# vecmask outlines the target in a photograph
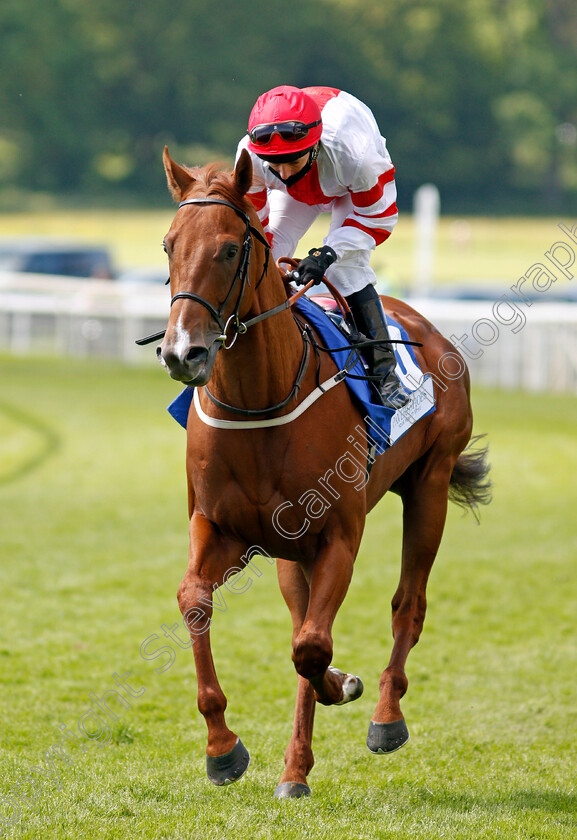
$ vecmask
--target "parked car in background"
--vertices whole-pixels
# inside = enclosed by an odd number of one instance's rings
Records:
[[[115,275],[111,257],[106,248],[74,242],[69,242],[47,238],[0,238],[0,271],[35,273],[82,278],[105,279],[113,279]]]
[[[139,285],[156,286],[167,285],[169,274],[168,264],[163,266],[136,267],[120,271],[117,277],[117,282],[123,284],[139,286]]]

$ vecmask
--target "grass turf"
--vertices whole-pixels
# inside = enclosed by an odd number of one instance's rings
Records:
[[[196,690],[192,654],[171,642],[172,659],[143,660],[139,646],[154,633],[167,645],[160,626],[180,621],[174,594],[186,565],[187,535],[183,432],[163,409],[179,389],[159,369],[125,369],[114,364],[6,358],[0,362],[0,483],[2,620],[0,627],[2,770],[0,830],[6,837],[53,838],[330,838],[573,838],[577,829],[575,779],[575,629],[577,536],[574,528],[577,398],[477,391],[474,396],[475,431],[489,433],[496,496],[479,525],[453,507],[429,587],[429,606],[423,637],[408,659],[409,690],[403,704],[412,739],[399,753],[379,757],[369,754],[364,744],[380,673],[390,653],[390,600],[398,578],[401,528],[398,498],[387,496],[370,516],[350,591],[334,626],[335,664],[362,675],[366,694],[352,705],[317,710],[310,800],[279,802],[272,800],[291,726],[296,678],[290,661],[290,620],[271,567],[261,560],[262,575],[245,594],[226,594],[227,613],[216,617],[212,636],[217,669],[229,701],[228,720],[253,755],[247,776],[230,788],[213,788],[204,774],[205,725],[195,706]],[[95,723],[83,717],[126,671],[133,690],[145,689],[127,708],[109,701],[117,716],[85,752],[68,742],[71,764],[55,758],[56,777],[39,776],[40,790],[23,778],[61,736],[60,724],[77,733],[79,721],[96,736]]]

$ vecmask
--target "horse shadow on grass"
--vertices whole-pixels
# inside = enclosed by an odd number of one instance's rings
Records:
[[[404,812],[414,820],[421,813],[430,816],[435,812],[440,819],[443,813],[448,818],[472,814],[488,823],[508,814],[534,813],[556,817],[560,824],[573,824],[577,810],[577,794],[569,791],[526,788],[485,794],[471,790],[456,791],[437,789],[433,790],[422,785],[408,785],[391,786],[383,798],[384,789],[362,790],[362,808],[367,813],[378,813],[384,809]],[[338,799],[341,807],[355,808],[358,803],[358,791],[352,787],[340,791]],[[334,797],[334,789],[326,791],[329,797]]]
[[[577,794],[570,792],[529,788],[483,796],[470,792],[455,793],[447,791],[438,791],[434,792],[421,788],[420,795],[428,804],[446,808],[455,812],[465,812],[482,809],[489,814],[497,813],[501,810],[534,811],[541,811],[553,814],[570,814],[574,816],[577,812]]]

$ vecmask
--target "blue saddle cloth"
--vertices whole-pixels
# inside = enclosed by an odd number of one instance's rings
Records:
[[[410,393],[409,403],[397,410],[383,406],[367,381],[346,377],[347,386],[362,410],[369,435],[381,451],[391,445],[419,419],[435,411],[435,401],[431,377],[422,373],[419,367],[412,346],[397,343],[394,347],[397,360],[396,372],[400,381]],[[346,337],[336,325],[326,311],[303,295],[293,307],[318,331],[327,349],[342,347],[347,343]],[[167,408],[172,417],[185,428],[193,395],[193,387],[188,386]],[[387,315],[387,323],[391,340],[410,341],[405,329]],[[345,367],[350,351],[346,350],[336,350],[330,353],[340,370]],[[362,362],[358,361],[349,373],[362,376],[365,372]]]

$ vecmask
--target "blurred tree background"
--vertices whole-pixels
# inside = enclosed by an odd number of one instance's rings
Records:
[[[277,84],[324,84],[344,88],[366,102],[375,114],[397,168],[401,208],[410,209],[414,188],[427,181],[440,187],[444,212],[547,214],[572,211],[577,199],[577,4],[570,0],[428,0],[232,0],[41,0],[0,0],[0,208],[22,208],[40,194],[51,194],[68,203],[167,202],[160,156],[166,142],[175,158],[190,165],[220,159],[231,162],[256,96]]]

